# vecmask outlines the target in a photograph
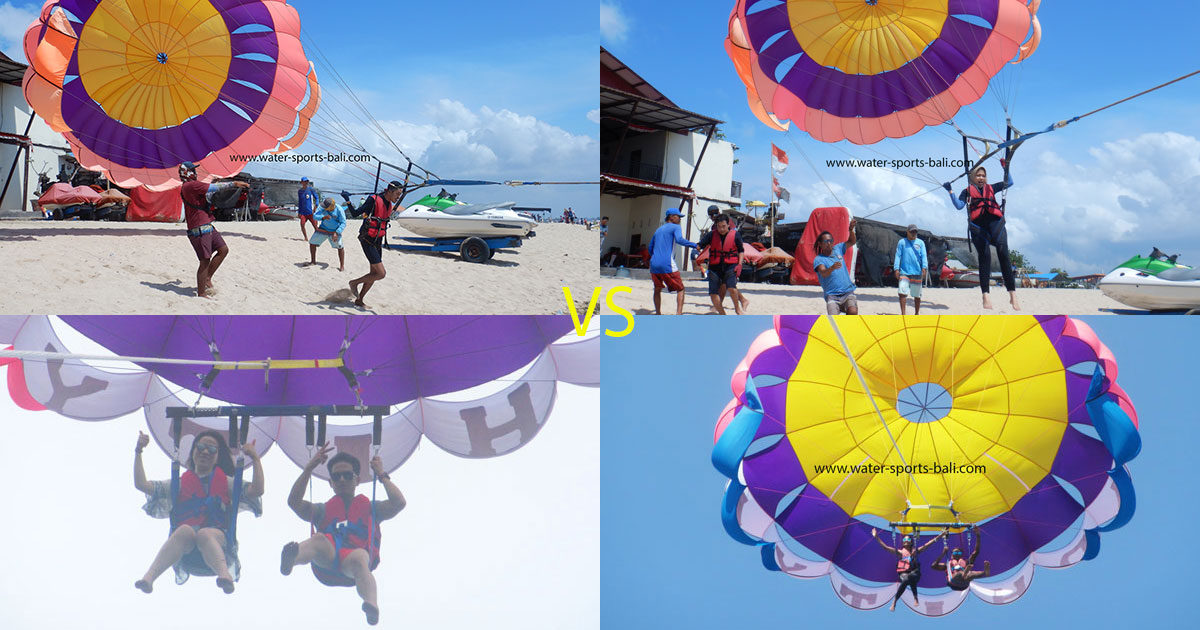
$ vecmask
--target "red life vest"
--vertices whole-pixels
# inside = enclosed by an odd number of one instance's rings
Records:
[[[199,476],[188,469],[181,475],[178,495],[174,500],[171,516],[175,528],[186,524],[196,529],[211,527],[226,530],[228,521],[226,514],[231,502],[227,477],[220,467],[214,467],[207,489]]]
[[[365,217],[362,230],[366,237],[372,239],[385,237],[390,217],[390,208],[381,195],[373,195],[374,201],[374,209],[370,214]]]
[[[976,221],[983,213],[988,213],[1001,218],[1003,217],[1003,208],[997,203],[992,186],[985,184],[981,192],[975,185],[968,186],[969,195],[968,204],[968,217],[970,221]]]
[[[739,252],[736,247],[736,236],[734,231],[730,229],[723,238],[714,229],[712,236],[709,253],[709,265],[732,264],[737,264],[739,259]]]
[[[335,496],[325,503],[323,518],[317,530],[333,537],[335,547],[335,554],[343,548],[362,549],[368,550],[372,567],[378,564],[381,533],[372,520],[371,500],[361,494],[354,497],[347,512],[345,502],[340,498]]]

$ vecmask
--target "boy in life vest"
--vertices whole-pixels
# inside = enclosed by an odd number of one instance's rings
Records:
[[[356,491],[359,482],[360,464],[357,458],[347,453],[340,453],[328,458],[333,446],[326,442],[305,466],[292,488],[288,498],[288,505],[298,516],[313,526],[315,533],[302,543],[290,542],[284,546],[281,556],[281,573],[288,576],[297,564],[309,564],[315,577],[328,586],[354,586],[363,601],[362,608],[370,625],[378,624],[379,612],[376,583],[372,572],[379,564],[380,522],[392,518],[406,506],[405,498],[383,469],[381,459],[377,456],[370,461],[371,468],[384,487],[387,495],[387,501],[374,502]],[[327,460],[331,487],[336,495],[323,504],[314,504],[302,499],[314,469]]]
[[[213,224],[215,218],[212,212],[211,204],[214,193],[232,186],[249,190],[249,183],[240,181],[211,184],[198,181],[196,164],[185,162],[179,166],[179,175],[182,183],[180,192],[185,212],[185,218],[188,237],[199,261],[197,273],[197,295],[205,298],[214,287],[211,279],[229,253],[228,247]]]
[[[359,232],[359,241],[370,265],[370,272],[349,282],[349,289],[355,300],[354,304],[361,308],[366,308],[364,301],[365,296],[374,283],[387,276],[382,260],[382,251],[386,244],[386,232],[393,208],[403,192],[403,185],[398,181],[391,181],[383,193],[370,194],[356,212],[354,216],[365,216]]]
[[[991,258],[989,244],[995,247],[1004,283],[1009,293],[1011,305],[1015,311],[1021,310],[1015,293],[1015,277],[1009,255],[1004,209],[1003,204],[996,199],[996,194],[1008,189],[1013,185],[1007,161],[1001,160],[1005,175],[1005,181],[988,185],[986,169],[982,166],[977,167],[971,174],[969,186],[955,198],[950,182],[942,185],[950,194],[951,201],[957,209],[967,208],[970,238],[979,255],[979,273],[983,308],[992,309],[989,293],[991,282]]]
[[[174,567],[177,584],[184,584],[190,575],[215,576],[217,585],[227,594],[232,593],[240,572],[236,541],[227,538],[233,508],[250,510],[257,516],[261,515],[261,497],[264,491],[262,466],[253,441],[242,446],[242,451],[253,463],[253,482],[243,484],[238,506],[232,506],[235,465],[223,437],[217,431],[205,431],[196,435],[177,489],[171,480],[147,481],[141,454],[149,442],[149,436],[140,432],[135,449],[134,473],[135,487],[148,496],[144,509],[150,516],[158,518],[170,517],[171,533],[142,578],[135,582],[135,587],[147,594],[153,591],[153,582],[169,567]]]
[[[743,261],[743,242],[738,231],[731,229],[729,217],[724,214],[719,214],[714,217],[713,230],[702,236],[698,243],[698,248],[702,250],[707,246],[709,255],[707,276],[709,287],[709,296],[717,313],[722,315],[726,314],[722,303],[726,291],[731,295],[736,314],[741,315],[743,306],[740,293],[737,288],[737,275]]]

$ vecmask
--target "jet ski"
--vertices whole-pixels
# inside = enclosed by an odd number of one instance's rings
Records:
[[[484,238],[533,236],[532,230],[538,224],[532,216],[512,210],[515,202],[492,204],[465,204],[443,190],[437,195],[427,195],[391,217],[397,224],[412,233],[429,238],[465,238],[474,236]]]
[[[1149,257],[1135,256],[1108,273],[1099,283],[1100,289],[1109,297],[1129,306],[1150,310],[1179,310],[1200,308],[1200,270],[1176,262],[1178,255],[1167,256],[1155,247]]]

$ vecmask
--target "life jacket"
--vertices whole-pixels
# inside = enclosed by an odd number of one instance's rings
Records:
[[[390,217],[390,209],[381,195],[373,195],[374,201],[374,210],[364,218],[364,222],[362,230],[366,237],[372,239],[385,237]]]
[[[983,214],[988,213],[1000,218],[1003,218],[1003,207],[996,201],[992,185],[984,185],[982,192],[974,185],[968,186],[969,195],[968,204],[968,220],[974,222]]]
[[[196,529],[211,527],[224,531],[227,527],[227,511],[231,503],[227,478],[221,467],[214,467],[207,489],[199,476],[188,469],[181,475],[178,496],[174,498],[171,514],[173,529],[183,525],[188,525]]]
[[[736,236],[731,228],[722,239],[719,233],[714,230],[712,236],[709,252],[709,265],[732,264],[737,264],[739,260],[739,252],[736,247]]]
[[[913,555],[905,556],[901,555],[900,559],[898,560],[896,568],[897,572],[909,572],[913,565]]]
[[[367,550],[370,557],[370,564],[373,568],[379,561],[379,547],[381,540],[380,530],[373,524],[371,502],[366,496],[360,494],[354,497],[347,512],[345,502],[340,498],[335,496],[325,503],[324,516],[318,528],[320,532],[332,536],[335,547],[335,557],[340,557],[339,550],[346,548]]]

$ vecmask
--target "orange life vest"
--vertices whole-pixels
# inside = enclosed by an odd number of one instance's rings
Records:
[[[343,500],[336,496],[326,502],[323,517],[317,531],[333,536],[336,552],[343,548],[364,549],[369,552],[371,568],[379,563],[379,546],[381,539],[380,530],[373,521],[370,499],[361,494],[354,497],[348,509]]]
[[[390,209],[384,200],[381,195],[373,195],[375,203],[374,210],[365,217],[362,230],[366,237],[373,239],[386,236],[386,233],[390,216]]]
[[[973,222],[977,220],[982,214],[987,213],[1002,218],[1003,216],[1003,209],[1001,205],[997,203],[992,186],[985,184],[982,190],[973,185],[968,186],[968,190],[969,198],[968,202],[969,220]]]
[[[214,467],[207,489],[199,476],[187,469],[181,476],[178,496],[174,501],[171,515],[174,528],[186,524],[196,529],[211,527],[227,530],[227,510],[231,503],[227,478],[221,467]]]
[[[713,230],[709,253],[709,265],[732,264],[737,264],[739,259],[739,252],[736,247],[736,234],[731,228],[722,239],[718,231]]]

